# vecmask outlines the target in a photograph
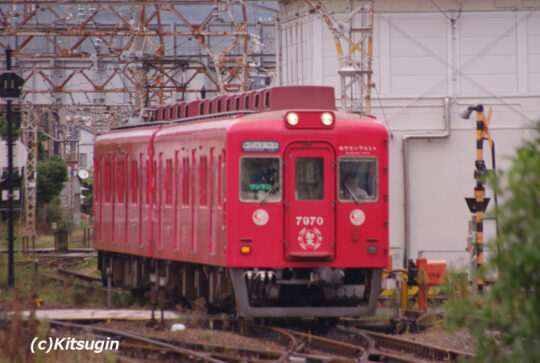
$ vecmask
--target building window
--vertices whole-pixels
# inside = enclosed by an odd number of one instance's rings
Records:
[[[88,165],[88,154],[84,153],[80,153],[79,156],[79,162],[81,167],[87,167]]]

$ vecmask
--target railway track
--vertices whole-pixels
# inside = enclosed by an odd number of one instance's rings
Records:
[[[154,337],[139,337],[137,334],[127,333],[122,340],[125,352],[120,353],[126,355],[154,357],[167,357],[175,360],[200,361],[248,362],[271,361],[285,362],[292,361],[359,362],[377,361],[381,362],[456,361],[461,357],[471,357],[469,353],[418,343],[390,335],[348,327],[337,327],[324,336],[282,328],[245,324],[241,324],[237,331],[246,336],[256,337],[261,340],[274,342],[281,348],[270,350],[264,350],[253,348],[240,348],[225,344],[191,343]],[[52,268],[56,271],[54,275],[67,279],[70,275],[91,285],[102,279],[94,275],[85,274],[73,269],[73,265],[78,263],[87,256],[56,256],[52,259],[41,260],[42,264],[51,268],[43,273],[50,274]],[[208,325],[213,329],[236,325],[230,317],[228,322],[219,322],[219,319],[209,319]],[[108,332],[113,335],[121,332]],[[149,340],[136,340],[142,338]]]
[[[357,335],[367,336],[372,340],[373,344],[370,350],[370,359],[375,361],[392,362],[417,362],[421,361],[456,362],[461,358],[470,357],[474,356],[467,352],[450,349],[404,339],[398,336],[386,334],[365,330],[338,326],[332,333],[334,335],[346,336],[348,340],[354,343]]]
[[[53,329],[50,334],[54,337],[76,336],[80,339],[114,339],[120,342],[116,357],[128,359],[169,360],[184,362],[333,362],[337,363],[370,362],[454,362],[463,357],[473,357],[469,353],[422,344],[390,335],[352,328],[339,326],[330,329],[324,333],[313,334],[286,328],[258,325],[239,321],[231,317],[207,317],[197,316],[190,323],[189,318],[183,320],[191,331],[197,330],[196,326],[204,326],[203,334],[215,334],[219,337],[213,340],[185,338],[189,336],[170,333],[166,330],[151,329],[144,325],[127,322],[113,324],[109,323],[105,326],[76,324],[63,321],[51,320],[50,324]],[[248,340],[241,344],[226,334],[242,335],[251,339],[258,339],[258,344]]]
[[[64,263],[59,265],[57,269],[58,272],[63,275],[68,276],[73,276],[78,279],[87,282],[101,282],[102,280],[100,276],[86,274],[70,268],[70,267],[75,264],[72,262],[70,263]]]
[[[249,337],[274,343],[280,348],[241,347],[229,344],[215,344],[207,342],[193,342],[144,333],[137,333],[122,330],[53,321],[52,325],[71,329],[75,328],[101,336],[114,337],[121,340],[119,355],[132,358],[157,359],[171,359],[179,361],[220,362],[334,362],[338,363],[355,362],[454,362],[463,357],[472,357],[469,353],[422,344],[399,338],[394,336],[351,328],[337,327],[323,336],[282,328],[248,324],[242,324],[235,331]],[[231,324],[222,322],[223,327]]]
[[[460,358],[473,357],[474,355],[466,352],[445,348],[435,346],[423,343],[416,342],[393,336],[374,332],[364,332],[375,340],[380,355],[384,355],[386,351],[395,351],[408,353],[414,355],[414,357],[430,361],[434,361],[457,362]]]
[[[87,257],[72,257],[74,258],[64,259],[63,258],[36,262],[41,266],[49,267],[47,269],[38,271],[40,275],[47,278],[63,282],[67,282],[70,277],[73,277],[78,280],[85,282],[88,287],[103,289],[97,286],[92,286],[92,283],[101,282],[101,278],[97,276],[86,274],[70,268],[72,266],[83,261]]]
[[[222,360],[214,359],[207,353],[203,352],[198,352],[178,347],[161,341],[125,331],[115,330],[79,324],[69,323],[54,320],[49,323],[52,326],[78,330],[80,332],[91,333],[93,337],[109,337],[117,339],[121,339],[120,347],[117,353],[124,356],[152,358],[151,357],[166,355],[180,362],[199,362],[222,363]]]
[[[89,339],[109,337],[121,341],[117,355],[129,358],[160,359],[170,359],[182,362],[291,362],[358,362],[365,349],[361,347],[310,334],[274,327],[247,325],[243,327],[244,333],[248,336],[262,340],[275,342],[281,348],[277,349],[259,348],[255,347],[251,348],[240,347],[226,344],[212,344],[201,342],[189,342],[135,333],[129,331],[63,322],[54,320],[49,323],[56,328],[67,329],[71,335],[75,329],[77,335]]]

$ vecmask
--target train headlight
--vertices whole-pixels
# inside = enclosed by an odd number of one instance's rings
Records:
[[[286,121],[288,125],[292,126],[296,126],[299,122],[299,117],[297,113],[293,112],[289,112],[286,116]]]
[[[325,112],[321,114],[320,119],[321,123],[325,126],[330,126],[333,124],[334,120],[334,115],[331,113],[329,112]]]

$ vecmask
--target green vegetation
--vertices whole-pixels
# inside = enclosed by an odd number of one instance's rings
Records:
[[[68,179],[68,170],[66,162],[58,156],[53,156],[48,160],[39,162],[38,167],[38,183],[37,198],[38,204],[44,205],[54,200],[59,195],[63,188],[65,183]]]
[[[106,292],[100,282],[95,282],[90,285],[71,277],[58,278],[58,274],[50,267],[45,264],[39,264],[39,279],[37,289],[37,295],[43,302],[44,308],[71,307],[102,308],[106,307]],[[49,259],[46,255],[25,255],[16,251],[14,258],[15,291],[5,291],[7,284],[7,254],[0,254],[0,311],[3,305],[11,306],[14,301],[21,300],[27,308],[32,306],[35,289],[34,284],[35,279],[34,264],[35,259],[38,258],[43,262]],[[137,299],[130,292],[115,288],[112,295],[112,305],[117,308],[140,307],[147,302]],[[69,269],[90,275],[100,276],[97,266],[97,258],[87,258],[69,266]],[[88,247],[82,241],[84,224],[83,222],[81,227],[74,230],[68,234],[68,248]],[[54,236],[38,236],[35,242],[35,248],[50,248],[54,246]],[[5,223],[0,223],[0,249],[7,249]],[[21,246],[19,238],[15,243],[15,248],[19,250]]]
[[[93,213],[93,191],[94,181],[93,170],[90,170],[90,175],[89,177],[85,179],[81,179],[82,188],[83,187],[88,189],[82,192],[84,196],[84,202],[82,206],[83,210],[83,212],[87,214],[88,215],[92,215]]]
[[[469,299],[455,301],[447,305],[449,322],[453,326],[463,326],[468,328],[476,339],[476,356],[472,361],[487,362],[540,362],[540,167],[540,123],[537,123],[535,137],[518,149],[510,171],[507,176],[507,185],[503,191],[506,203],[496,211],[500,224],[500,233],[498,238],[491,242],[492,255],[487,268],[498,272],[499,278],[490,290],[484,295]],[[494,183],[494,187],[500,191],[499,183]]]

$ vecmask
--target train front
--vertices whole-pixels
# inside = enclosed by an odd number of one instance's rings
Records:
[[[239,316],[294,317],[311,316],[326,317],[370,315],[374,312],[380,289],[382,271],[388,262],[388,133],[386,127],[373,119],[349,113],[336,112],[330,107],[323,109],[307,109],[304,103],[300,107],[255,114],[243,118],[230,127],[227,144],[228,185],[226,229],[227,237],[227,263],[230,268]]]

